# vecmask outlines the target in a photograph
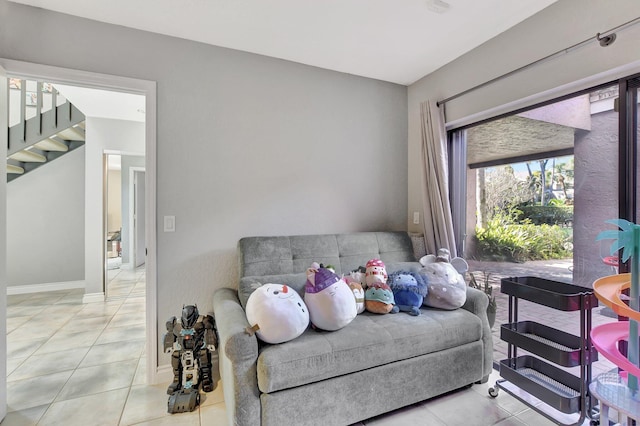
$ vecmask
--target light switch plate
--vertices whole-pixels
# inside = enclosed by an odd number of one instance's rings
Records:
[[[164,216],[164,232],[175,232],[175,216]]]

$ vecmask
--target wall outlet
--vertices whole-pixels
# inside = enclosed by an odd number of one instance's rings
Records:
[[[419,211],[418,213],[417,211],[413,213],[413,224],[419,224]]]

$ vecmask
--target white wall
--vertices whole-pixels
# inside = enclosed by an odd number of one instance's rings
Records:
[[[40,167],[21,176],[7,184],[7,286],[16,286],[80,281],[84,281],[84,147],[80,147]]]
[[[107,200],[107,232],[115,232],[121,229],[123,216],[122,207],[122,179],[120,170],[108,170],[108,177]]]
[[[197,302],[203,312],[210,312],[215,288],[236,286],[237,272],[236,246],[240,237],[251,235],[300,234],[374,230],[406,230],[407,184],[407,87],[319,69],[289,62],[67,16],[4,1],[0,1],[0,57],[147,80],[157,81],[157,218],[160,225],[165,214],[176,216],[176,233],[159,233],[157,241],[158,285],[158,335],[163,335],[165,319],[178,314],[182,304]],[[101,165],[87,163],[87,177]],[[87,208],[87,221],[99,215]],[[92,247],[91,240],[100,238],[87,235],[86,247]],[[168,364],[168,358],[161,354],[161,364]],[[90,271],[95,259],[84,267]],[[39,31],[32,30],[35,21]]]
[[[420,103],[429,99],[441,100],[587,39],[640,16],[640,3],[636,0],[618,0],[614,2],[574,0],[560,0],[527,20],[482,45],[410,86],[408,90],[408,189],[409,195],[408,212],[422,211],[419,156],[420,152]],[[638,45],[640,38],[640,24],[619,32],[616,42],[605,49],[595,42],[555,59],[548,61],[461,97],[446,104],[447,122],[458,121],[459,125],[514,109],[513,105],[473,117],[474,114],[493,109],[512,102],[612,70],[603,81],[640,71],[640,63],[630,67],[623,66],[640,60]],[[577,90],[576,85],[551,94],[546,94],[516,104],[521,107]],[[420,227],[409,222],[409,230],[420,231]],[[593,85],[593,81],[582,84],[582,89]],[[617,67],[625,67],[621,72]]]
[[[123,264],[133,268],[133,265],[129,265],[132,261],[130,255],[130,223],[129,212],[131,208],[130,203],[130,193],[129,189],[130,181],[130,173],[131,167],[145,167],[145,158],[141,156],[123,155],[121,164],[122,168],[122,184],[121,188],[122,196],[122,241],[122,260]]]
[[[90,300],[94,297],[99,297],[104,294],[102,279],[104,268],[103,252],[104,240],[102,221],[104,205],[103,198],[103,155],[105,151],[122,151],[132,153],[144,154],[144,123],[91,117],[87,117],[85,133],[86,137],[85,174],[86,178],[85,195],[85,273],[86,280],[85,293],[85,300]]]

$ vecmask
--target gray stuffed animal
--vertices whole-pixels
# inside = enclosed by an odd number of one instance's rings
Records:
[[[464,278],[464,274],[468,269],[468,264],[463,258],[457,257],[450,260],[450,255],[449,250],[443,248],[438,250],[438,255],[427,255],[421,258],[420,262],[423,267],[419,270],[419,274],[423,276],[428,283],[428,292],[422,304],[431,307],[449,310],[457,309],[465,303],[467,286]]]

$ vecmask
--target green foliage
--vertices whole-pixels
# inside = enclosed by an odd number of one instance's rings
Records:
[[[550,200],[549,205],[545,206],[536,205],[518,206],[521,213],[517,216],[517,220],[522,221],[528,220],[532,223],[538,225],[542,224],[555,225],[562,225],[573,221],[573,206],[559,205],[555,201],[562,203],[560,200]]]
[[[493,288],[490,283],[490,273],[483,272],[484,277],[482,285],[478,283],[474,274],[469,272],[470,278],[468,285],[469,286],[482,291],[486,294],[489,300],[489,305],[487,309],[488,312],[496,312],[497,308],[497,304],[495,295],[493,295]]]
[[[516,217],[522,212],[514,211],[510,213],[498,213],[488,222],[485,228],[476,228],[476,246],[479,257],[485,259],[521,262],[532,260],[538,260],[571,257],[570,242],[566,234],[560,226],[546,224],[536,225],[527,220],[518,224]]]

